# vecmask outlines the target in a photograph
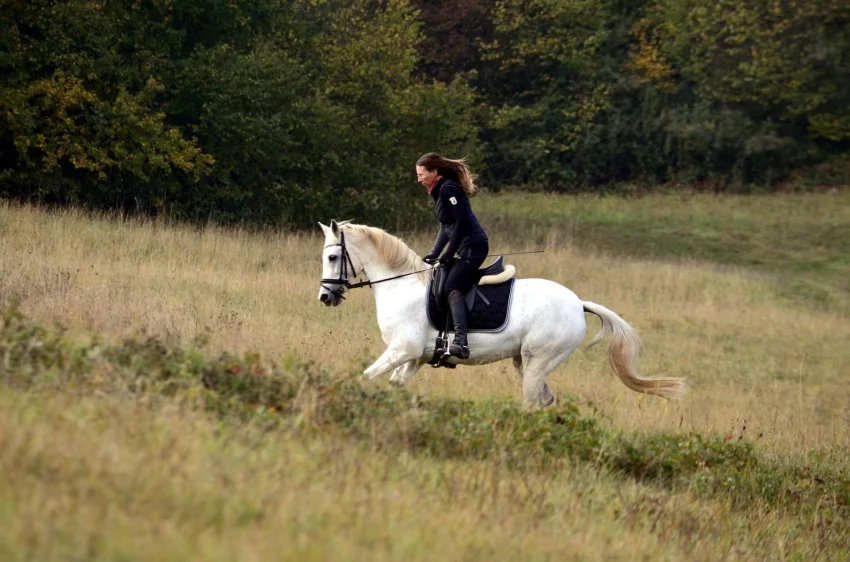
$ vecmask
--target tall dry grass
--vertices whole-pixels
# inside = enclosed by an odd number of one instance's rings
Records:
[[[850,559],[850,550],[821,550],[836,539],[818,527],[809,528],[790,510],[734,505],[720,493],[707,498],[618,477],[591,464],[563,460],[544,472],[516,473],[490,461],[456,461],[382,451],[330,437],[267,433],[256,426],[233,426],[165,401],[4,388],[0,398],[0,553],[3,560],[260,560],[465,559],[706,560]],[[557,242],[542,256],[512,257],[521,277],[546,277],[564,283],[583,297],[614,309],[635,327],[643,339],[642,373],[687,377],[692,390],[679,404],[637,395],[624,388],[610,371],[603,348],[578,352],[549,378],[556,395],[577,395],[585,411],[594,411],[623,433],[665,430],[721,432],[731,439],[752,440],[766,455],[790,462],[810,448],[828,448],[839,454],[850,446],[847,377],[849,328],[839,315],[776,301],[774,291],[746,270],[720,270],[710,265],[611,258]],[[383,350],[368,289],[352,293],[343,306],[329,310],[317,302],[321,240],[319,234],[253,233],[136,222],[69,211],[52,213],[0,204],[0,305],[15,301],[36,321],[60,320],[74,337],[86,339],[93,331],[115,341],[141,330],[177,343],[206,335],[212,350],[257,351],[272,358],[291,353],[333,370],[361,369]],[[423,369],[411,385],[416,393],[481,400],[502,397],[519,401],[520,385],[508,363],[452,371]],[[411,235],[409,244],[421,253],[430,247],[430,235]],[[598,320],[588,315],[590,332]]]
[[[213,350],[256,351],[271,357],[294,353],[321,366],[347,370],[363,368],[384,349],[374,316],[374,303],[368,289],[353,292],[342,306],[328,309],[317,301],[322,238],[317,234],[255,233],[91,217],[75,211],[51,212],[0,205],[0,301],[19,301],[23,311],[39,320],[58,320],[80,335],[92,330],[114,339],[142,331],[179,343],[206,334]],[[713,266],[610,258],[556,242],[543,255],[513,256],[519,277],[544,277],[564,283],[581,297],[610,307],[631,323],[645,342],[639,365],[643,374],[687,377],[691,393],[678,404],[642,397],[626,389],[610,372],[604,348],[577,352],[549,378],[554,392],[572,394],[625,430],[676,429],[721,432],[792,450],[850,444],[850,391],[847,384],[850,328],[841,316],[777,301],[768,286],[744,270],[719,270]],[[477,398],[507,396],[519,399],[520,385],[508,362],[453,371],[422,369],[411,386],[419,393]],[[407,242],[421,254],[430,247],[430,235],[413,235]],[[596,330],[598,320],[588,315],[589,332]]]

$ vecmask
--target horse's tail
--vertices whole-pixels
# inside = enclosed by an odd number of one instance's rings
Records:
[[[640,350],[641,344],[640,340],[629,324],[614,312],[605,307],[588,301],[583,301],[584,311],[598,316],[602,322],[602,327],[589,344],[588,348],[596,344],[606,336],[613,333],[613,337],[609,350],[609,359],[611,366],[625,386],[637,392],[660,396],[669,399],[677,399],[685,393],[685,383],[683,379],[677,378],[643,378],[638,375],[635,363]]]

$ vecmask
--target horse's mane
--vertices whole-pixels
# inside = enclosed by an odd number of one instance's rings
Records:
[[[344,231],[359,234],[367,238],[375,247],[379,258],[384,260],[386,264],[395,269],[411,270],[412,271],[424,269],[427,267],[418,255],[399,238],[394,236],[379,228],[365,225],[344,222],[339,225]],[[423,272],[417,276],[424,282],[427,278],[427,272]]]

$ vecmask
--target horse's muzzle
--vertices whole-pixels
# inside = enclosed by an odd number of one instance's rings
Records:
[[[321,302],[327,306],[337,306],[341,303],[343,299],[338,295],[334,293],[324,292],[320,294],[319,299]]]

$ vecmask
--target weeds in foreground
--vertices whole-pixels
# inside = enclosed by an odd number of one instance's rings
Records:
[[[790,509],[838,537],[850,530],[850,479],[846,457],[840,451],[812,452],[797,459],[766,459],[748,441],[694,433],[625,434],[580,411],[574,400],[545,411],[526,413],[513,404],[499,401],[477,402],[447,398],[424,399],[407,392],[362,384],[353,376],[334,376],[289,356],[278,363],[249,352],[240,357],[225,352],[211,359],[204,354],[202,340],[184,347],[171,346],[156,338],[128,339],[120,344],[106,344],[96,339],[85,344],[67,342],[60,327],[50,330],[33,325],[14,307],[3,310],[0,326],[0,381],[21,389],[61,388],[64,392],[102,392],[149,400],[167,400],[214,414],[228,423],[255,423],[270,431],[291,431],[353,439],[368,448],[461,460],[496,460],[510,470],[545,470],[561,459],[587,463],[609,473],[668,488],[687,489],[700,496],[729,498],[733,505],[746,506],[758,503],[769,509]]]

